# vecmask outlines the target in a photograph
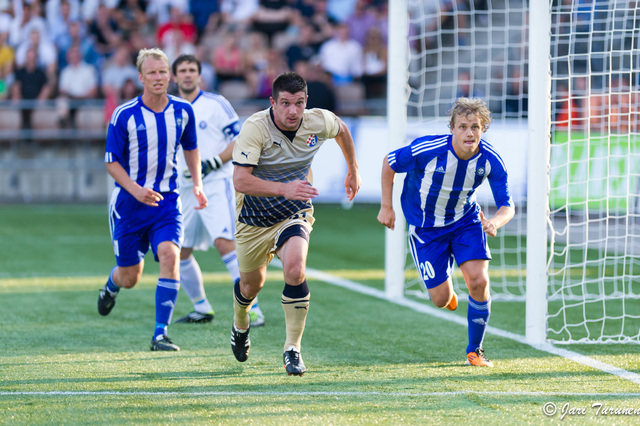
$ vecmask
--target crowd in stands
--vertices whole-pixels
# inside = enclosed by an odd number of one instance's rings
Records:
[[[242,86],[248,98],[263,99],[270,96],[272,78],[286,70],[297,70],[310,81],[310,106],[335,107],[335,92],[340,86],[356,82],[365,86],[367,97],[384,97],[386,79],[387,1],[378,0],[0,0],[0,100],[56,100],[61,127],[73,127],[75,111],[81,100],[103,99],[106,119],[118,104],[137,95],[141,89],[135,59],[140,48],[161,47],[172,61],[182,53],[195,54],[203,61],[202,88],[212,91],[221,90],[226,83]],[[23,127],[30,126],[29,110],[24,108]]]

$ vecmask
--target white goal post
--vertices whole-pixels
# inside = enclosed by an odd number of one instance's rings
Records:
[[[487,137],[506,160],[517,216],[490,241],[493,258],[490,269],[493,302],[520,303],[526,308],[525,334],[529,343],[640,343],[640,8],[626,0],[611,0],[587,2],[556,0],[473,0],[446,2],[435,0],[395,0],[389,2],[388,119],[388,152],[426,133],[445,133],[448,108],[458,96],[482,97],[494,115]],[[408,254],[405,227],[399,201],[401,183],[399,178],[394,187],[394,208],[397,216],[396,231],[386,231],[385,291],[388,298],[426,298]],[[478,201],[485,211],[494,208],[491,193],[478,191]],[[467,292],[460,275],[453,273],[454,285],[458,293]]]

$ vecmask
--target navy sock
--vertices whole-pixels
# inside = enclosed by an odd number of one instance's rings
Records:
[[[305,298],[310,292],[307,281],[305,280],[300,284],[296,286],[290,285],[286,283],[283,291],[283,295],[289,298],[294,299],[298,299]]]
[[[120,287],[117,286],[113,281],[113,274],[117,266],[114,266],[109,275],[107,283],[107,288],[112,294],[116,294],[120,291]]]
[[[487,326],[490,314],[490,308],[491,302],[490,297],[487,301],[481,302],[475,301],[470,295],[467,301],[469,301],[467,317],[468,321],[468,335],[469,343],[466,351],[467,353],[474,352],[477,348],[481,347]]]
[[[158,335],[167,334],[167,327],[170,323],[177,298],[180,285],[179,281],[165,278],[159,278],[156,290],[156,326],[154,334],[154,340]]]

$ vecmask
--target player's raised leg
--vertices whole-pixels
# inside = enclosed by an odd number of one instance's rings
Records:
[[[98,302],[98,311],[100,315],[105,316],[109,314],[115,305],[115,300],[121,288],[131,288],[135,286],[140,279],[142,274],[144,262],[142,259],[138,264],[132,266],[124,267],[115,266],[109,275],[107,282],[101,290],[100,290]]]
[[[285,284],[282,296],[282,304],[285,315],[286,331],[283,359],[286,370],[289,375],[303,375],[306,369],[300,354],[302,337],[309,308],[310,294],[305,275],[306,261],[308,250],[308,240],[301,236],[295,235],[285,241],[278,249],[276,253],[282,261],[284,274]]]
[[[482,348],[482,344],[490,316],[491,302],[489,289],[488,264],[488,260],[470,260],[461,264],[460,268],[470,293],[467,317],[468,321],[468,333],[469,343],[467,347],[467,363],[476,366],[494,367],[494,363],[487,359]]]

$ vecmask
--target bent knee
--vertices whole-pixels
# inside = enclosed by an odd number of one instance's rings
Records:
[[[441,308],[445,307],[448,303],[451,297],[449,295],[439,294],[441,295],[432,296],[431,299],[432,302],[436,307]]]
[[[284,271],[285,283],[292,285],[297,285],[301,283],[306,279],[305,271],[306,270],[302,267],[295,266],[297,267],[286,268],[288,269]]]
[[[469,288],[469,290],[485,290],[489,285],[489,278],[483,275],[479,276],[470,278],[468,283],[467,284]]]

